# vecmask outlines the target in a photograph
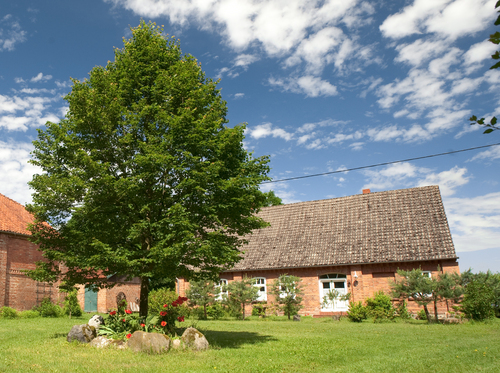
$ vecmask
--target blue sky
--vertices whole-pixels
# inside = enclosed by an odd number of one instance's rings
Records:
[[[412,1],[296,0],[90,0],[83,2],[54,0],[43,2],[18,0],[4,3],[0,9],[0,193],[24,204],[31,199],[27,183],[38,169],[27,163],[37,128],[43,129],[46,121],[60,121],[68,107],[62,97],[71,89],[70,77],[84,79],[92,68],[114,58],[113,47],[122,47],[122,40],[142,19],[164,25],[165,32],[180,39],[183,52],[196,56],[207,76],[220,79],[223,99],[227,100],[229,125],[247,122],[245,146],[257,156],[271,155],[271,178],[279,179],[345,169],[496,143],[500,143],[500,131],[483,136],[482,129],[469,125],[468,119],[472,114],[489,117],[500,113],[500,70],[489,70],[496,46],[486,40],[495,30],[495,0],[416,0]],[[271,188],[287,203],[331,198],[361,193],[362,188],[370,188],[372,192],[439,184],[461,269],[500,271],[500,195],[499,182],[500,146],[485,149],[356,171],[263,185],[264,190]]]

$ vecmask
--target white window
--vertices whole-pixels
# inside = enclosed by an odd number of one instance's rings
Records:
[[[220,279],[219,283],[215,285],[216,293],[217,294],[215,299],[218,301],[220,301],[229,295],[228,294],[227,288],[228,280],[226,279]]]
[[[254,286],[258,288],[258,296],[257,301],[267,301],[266,281],[266,278],[262,277],[256,277],[258,278],[254,278]]]

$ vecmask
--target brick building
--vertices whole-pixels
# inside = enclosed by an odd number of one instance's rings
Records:
[[[389,280],[394,280],[398,269],[407,270],[419,267],[430,276],[436,276],[440,272],[459,272],[458,262],[438,186],[429,186],[417,188],[371,193],[366,189],[363,194],[326,200],[304,202],[263,208],[258,215],[271,225],[257,231],[247,237],[249,242],[244,248],[243,259],[231,270],[220,274],[221,281],[225,283],[245,277],[254,278],[259,289],[259,300],[272,302],[272,296],[268,295],[267,288],[281,273],[301,277],[304,290],[304,307],[300,313],[318,316],[328,315],[349,310],[347,302],[338,301],[325,307],[320,304],[324,295],[333,288],[343,293],[351,292],[353,301],[363,301],[381,290],[388,293],[390,289]],[[189,283],[181,279],[178,285],[180,294],[184,295]],[[410,308],[417,311],[417,306],[410,304]],[[441,311],[445,311],[445,305],[441,305]]]
[[[42,253],[38,250],[38,246],[29,241],[30,232],[26,228],[33,220],[32,215],[27,212],[24,206],[0,194],[0,307],[6,306],[21,310],[28,310],[39,304],[44,297],[50,297],[54,303],[62,303],[65,295],[58,292],[57,283],[52,286],[46,283],[36,282],[25,275],[21,270],[28,270],[35,269],[35,262],[43,260]],[[86,291],[83,286],[80,287],[79,296],[80,304],[85,311],[92,312],[105,312],[111,308],[116,307],[116,296],[119,292],[123,292],[129,302],[135,303],[140,293],[140,285],[138,280],[125,281],[123,277],[114,276],[107,281],[118,283],[114,288],[101,290],[97,293]]]

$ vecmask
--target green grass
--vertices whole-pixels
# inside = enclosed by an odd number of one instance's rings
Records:
[[[127,350],[97,349],[75,343],[67,343],[65,338],[72,325],[88,322],[89,316],[76,319],[0,319],[0,372],[206,372],[444,372],[498,372],[500,365],[500,320],[493,320],[486,323],[467,323],[460,325],[427,324],[423,322],[374,324],[368,321],[358,324],[343,320],[302,318],[301,323],[285,320],[252,319],[244,321],[195,321],[197,327],[204,333],[211,344],[211,349],[203,352],[173,351],[163,355],[135,354]]]

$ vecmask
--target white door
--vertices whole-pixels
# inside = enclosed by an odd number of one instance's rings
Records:
[[[348,311],[348,306],[349,304],[347,300],[336,300],[327,304],[327,305],[323,304],[324,297],[327,296],[330,291],[338,291],[339,295],[343,295],[347,294],[347,288],[345,279],[332,280],[333,279],[321,279],[320,282],[320,293],[321,297],[322,307],[321,311],[326,312],[333,312]]]

